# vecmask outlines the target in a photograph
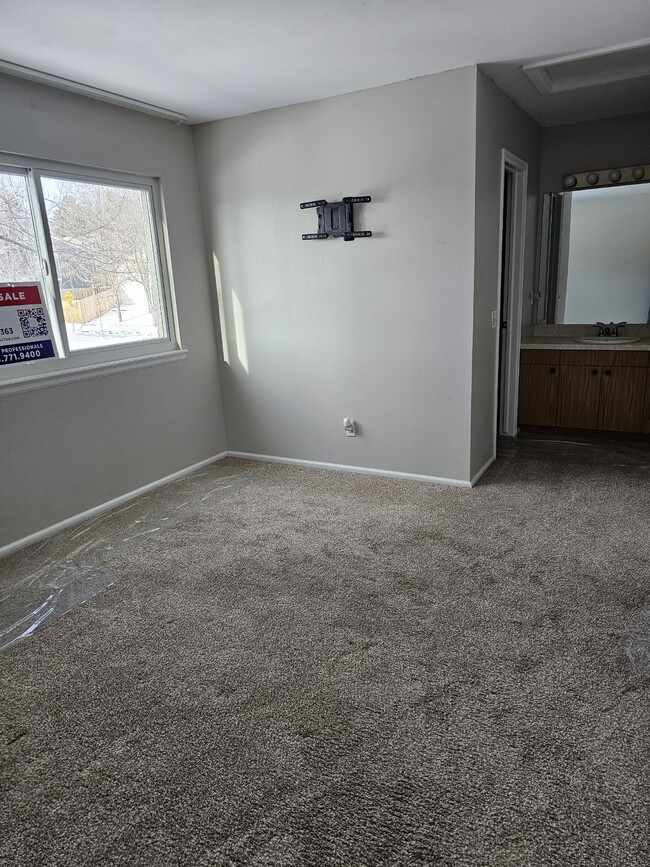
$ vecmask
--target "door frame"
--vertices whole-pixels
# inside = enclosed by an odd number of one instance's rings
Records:
[[[498,435],[515,437],[518,432],[517,420],[520,346],[521,341],[525,254],[528,171],[528,164],[503,147],[501,152],[498,278],[498,320],[496,372],[495,381],[495,408],[494,451],[495,455]],[[512,211],[509,226],[510,257],[505,291],[502,293],[504,230],[504,189],[506,171],[512,176]],[[505,346],[501,325],[504,317],[509,325],[505,330]],[[506,300],[506,309],[502,311],[502,295]],[[500,380],[504,383],[500,395]]]

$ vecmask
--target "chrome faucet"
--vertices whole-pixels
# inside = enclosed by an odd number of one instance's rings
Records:
[[[598,336],[619,336],[618,329],[628,324],[626,321],[616,323],[610,322],[608,326],[604,323],[599,321],[595,323],[598,328]]]

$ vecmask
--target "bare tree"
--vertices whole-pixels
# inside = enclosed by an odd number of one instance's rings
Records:
[[[21,175],[0,173],[0,282],[25,282],[39,278],[40,266],[25,177]]]
[[[151,312],[159,325],[161,316],[154,259],[151,247],[151,225],[146,194],[142,191],[121,187],[113,187],[91,183],[43,179],[48,217],[61,287],[90,286],[97,292],[112,289],[119,298],[121,287],[128,282],[136,282],[143,286]]]
[[[160,302],[148,196],[146,192],[132,188],[54,178],[43,178],[42,183],[48,221],[60,289],[85,289],[97,294],[112,290],[120,317],[124,284],[137,283],[143,287],[155,323],[162,334],[163,317]],[[33,279],[40,274],[40,265],[25,176],[0,173],[0,280],[4,282],[21,282]]]

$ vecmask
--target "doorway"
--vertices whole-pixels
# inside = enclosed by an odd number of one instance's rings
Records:
[[[528,167],[526,163],[503,148],[502,154],[501,187],[500,288],[498,324],[498,371],[496,387],[496,399],[497,405],[495,439],[500,436],[515,437],[518,432],[517,422],[519,361],[522,322],[527,184]]]

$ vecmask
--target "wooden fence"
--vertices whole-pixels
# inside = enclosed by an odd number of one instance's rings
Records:
[[[83,324],[96,319],[119,304],[129,303],[129,297],[121,290],[108,289],[72,299],[68,296],[75,291],[63,292],[63,307],[65,321],[69,323]]]

